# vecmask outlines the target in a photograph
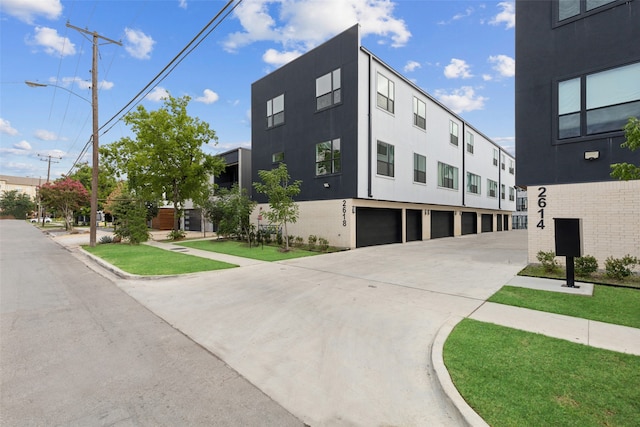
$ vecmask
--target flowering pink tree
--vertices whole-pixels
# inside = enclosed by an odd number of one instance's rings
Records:
[[[77,210],[89,203],[90,197],[88,192],[81,182],[67,177],[52,183],[46,183],[40,187],[40,193],[43,203],[49,207],[61,211],[65,220],[65,227],[68,231],[73,229],[73,213]]]

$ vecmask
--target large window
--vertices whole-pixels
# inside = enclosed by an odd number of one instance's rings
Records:
[[[492,197],[493,198],[497,197],[497,182],[490,179],[487,179],[487,193],[488,197]]]
[[[617,0],[558,0],[558,20],[560,21],[588,12],[609,3],[612,3]]]
[[[640,117],[640,63],[624,66],[563,81],[558,83],[558,139],[564,139],[621,130],[626,123],[629,117]]]
[[[481,194],[481,177],[478,175],[472,174],[474,173],[467,172],[467,191],[468,193],[477,194]]]
[[[422,101],[414,97],[413,100],[413,123],[414,125],[423,129],[426,129],[426,104]]]
[[[414,153],[414,182],[426,183],[426,157],[420,154]]]
[[[456,146],[458,146],[458,124],[450,119],[450,143]]]
[[[334,139],[332,140],[323,142],[316,144],[316,175],[318,176],[337,173],[341,172],[341,158],[340,139]]]
[[[444,163],[438,162],[438,186],[458,190],[458,168]]]
[[[394,146],[380,141],[378,141],[377,146],[377,174],[392,177],[394,176]]]
[[[474,136],[472,133],[468,132],[466,134],[466,146],[467,152],[471,153],[472,155],[474,152]]]
[[[316,79],[316,108],[319,110],[332,106],[341,102],[341,73],[340,69],[337,69]]]
[[[284,123],[284,94],[274,98],[267,101],[267,126],[268,128],[276,126]]]
[[[394,101],[395,97],[394,92],[394,83],[379,73],[377,76],[377,106],[386,110],[390,112],[390,113],[394,113]]]

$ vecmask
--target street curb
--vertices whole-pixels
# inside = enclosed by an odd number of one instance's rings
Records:
[[[432,345],[431,354],[431,360],[433,368],[444,395],[459,413],[461,418],[468,427],[490,427],[487,423],[471,408],[460,394],[453,383],[444,363],[443,354],[444,345],[447,338],[458,323],[465,318],[457,317],[450,317],[440,328],[436,334]]]
[[[119,277],[126,280],[154,280],[168,278],[178,277],[178,275],[153,275],[155,276],[137,275],[128,273],[110,264],[104,260],[88,252],[79,246],[77,249],[78,253],[79,253],[100,266],[105,269]]]

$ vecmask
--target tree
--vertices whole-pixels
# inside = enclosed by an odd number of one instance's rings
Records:
[[[246,189],[240,188],[238,184],[234,183],[231,189],[222,188],[216,190],[205,200],[200,200],[196,201],[196,205],[201,208],[210,221],[217,225],[218,234],[224,236],[235,235],[240,237],[244,236],[250,244],[250,215],[257,203],[249,199]]]
[[[148,230],[146,222],[147,210],[144,201],[135,198],[135,196],[125,189],[119,193],[119,198],[112,200],[110,207],[114,219],[115,235],[123,239],[128,239],[129,243],[136,245],[148,240],[149,236]]]
[[[257,192],[267,196],[269,205],[269,210],[264,214],[268,220],[278,226],[282,226],[284,230],[283,237],[285,244],[285,250],[289,250],[287,223],[296,223],[299,213],[298,206],[292,198],[299,194],[302,181],[297,180],[289,184],[290,177],[285,163],[280,163],[279,167],[269,171],[263,170],[257,171],[262,183],[252,183]]]
[[[73,230],[73,213],[89,203],[90,196],[87,190],[79,181],[67,177],[62,179],[58,180],[53,183],[46,183],[40,187],[40,195],[43,203],[48,206],[61,211],[65,220],[65,229],[69,230]]]
[[[29,213],[35,209],[35,204],[31,199],[29,195],[24,193],[20,193],[16,190],[12,190],[10,191],[3,191],[2,197],[0,199],[0,210],[2,215],[11,216],[18,219],[25,219]]]
[[[131,127],[136,139],[126,137],[104,147],[101,151],[106,167],[116,172],[118,176],[126,175],[130,191],[139,199],[156,202],[167,200],[172,202],[177,212],[174,223],[174,231],[179,230],[179,220],[186,200],[195,198],[206,191],[211,176],[217,176],[225,167],[222,158],[204,153],[202,147],[212,141],[217,145],[217,138],[214,130],[210,129],[208,124],[187,114],[187,107],[190,97],[173,98],[169,96],[159,110],[149,112],[142,106],[138,106],[137,111],[126,114],[123,121]]]
[[[113,174],[105,167],[99,167],[98,182],[98,210],[104,209],[104,201],[114,189],[117,185],[117,181]],[[71,178],[80,181],[85,187],[87,191],[91,191],[92,175],[92,168],[88,163],[78,164],[73,172],[68,176]]]
[[[640,147],[640,119],[631,116],[624,128],[626,141],[620,146],[628,148],[632,151],[634,151]],[[638,166],[628,163],[611,164],[611,176],[620,180],[636,180],[640,179],[640,165]]]

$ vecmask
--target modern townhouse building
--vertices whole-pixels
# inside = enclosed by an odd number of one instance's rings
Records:
[[[304,238],[313,234],[327,239],[332,245],[350,248],[511,229],[511,214],[515,209],[515,159],[478,130],[381,60],[361,45],[359,29],[356,25],[252,84],[252,181],[259,181],[258,170],[271,170],[281,162],[285,162],[292,178],[302,180],[301,194],[296,198],[301,215],[297,223],[289,226],[289,233]],[[253,192],[260,208],[267,209],[266,198]]]
[[[516,119],[517,185],[528,188],[529,262],[535,262],[537,252],[554,250],[555,241],[554,218],[578,218],[582,220],[583,254],[595,256],[602,266],[608,256],[640,255],[640,181],[618,181],[610,177],[610,164],[622,162],[640,164],[640,154],[619,146],[625,140],[623,128],[629,117],[640,117],[640,2],[625,0],[516,0]]]

